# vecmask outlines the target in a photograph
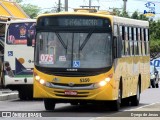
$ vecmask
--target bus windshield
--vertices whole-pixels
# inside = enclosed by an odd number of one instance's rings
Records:
[[[44,32],[46,31],[41,32],[37,32],[36,39],[35,65],[48,68],[103,68],[111,66],[112,62],[112,50],[111,33],[103,32],[95,32],[91,30],[92,31],[86,32],[68,31],[62,32],[64,31],[56,31]]]
[[[26,22],[24,23],[14,23],[10,24],[9,29],[8,27],[7,36],[8,34],[7,41],[6,39],[7,44],[13,45],[17,45],[22,44],[20,45],[25,44],[26,46],[27,42],[27,36],[28,34],[32,35],[33,39],[32,41],[34,44],[35,30],[35,22]]]

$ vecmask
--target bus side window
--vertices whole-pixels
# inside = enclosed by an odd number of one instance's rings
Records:
[[[142,46],[141,44],[142,50],[142,55],[145,55],[145,47],[144,43],[145,45],[144,36],[144,30],[145,29],[141,28],[141,36]]]
[[[116,50],[117,58],[121,57],[122,45],[122,40],[120,36],[121,36],[119,32],[119,26],[115,24],[114,27],[114,35],[116,38],[116,46],[117,46]]]
[[[114,36],[118,36],[118,25],[115,24],[114,27]]]
[[[129,47],[129,37],[128,39],[129,30],[127,26],[125,26],[125,54],[126,56],[130,55],[129,52],[130,54],[129,50],[130,52]]]
[[[142,51],[141,44],[142,44],[140,32],[140,28],[137,28],[138,34],[138,44],[139,42],[138,46],[139,50],[139,55],[142,55]]]
[[[144,39],[144,43],[145,55],[148,55],[148,30],[147,29],[143,29]]]
[[[134,37],[134,40],[133,38],[134,42],[134,55],[138,55],[138,36],[137,38],[138,34],[137,36],[138,33],[137,28],[133,28],[134,34],[133,33]]]
[[[128,27],[129,31],[129,41],[130,45],[129,46],[130,50],[130,54],[131,56],[134,55],[134,43],[133,45],[134,42],[132,36],[133,38],[133,29],[130,27]]]
[[[124,26],[120,26],[119,29],[120,34],[120,38],[122,41],[122,51],[121,52],[122,56],[125,56],[125,31]]]
[[[149,45],[149,31],[146,27],[145,31],[146,35],[145,33],[146,39],[145,38],[146,41],[146,55],[149,55],[150,54]]]

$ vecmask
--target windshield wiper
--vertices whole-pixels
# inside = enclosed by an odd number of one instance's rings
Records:
[[[81,46],[79,47],[79,51],[81,51],[83,49],[90,38],[94,30],[93,28],[88,34],[85,39]]]
[[[67,50],[67,47],[59,34],[60,33],[55,32],[55,33],[58,38],[58,39],[61,43],[63,47]]]

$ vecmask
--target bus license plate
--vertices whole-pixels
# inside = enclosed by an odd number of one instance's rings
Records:
[[[73,91],[67,90],[63,93],[66,95],[77,95],[77,91]]]

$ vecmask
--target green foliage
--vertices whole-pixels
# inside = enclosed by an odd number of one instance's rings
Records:
[[[158,39],[151,39],[150,42],[150,51],[151,53],[156,52],[160,52],[160,40]]]
[[[19,3],[23,2],[23,0],[15,0],[15,2]]]
[[[64,11],[64,6],[63,8],[62,4],[60,4],[60,8],[59,10],[59,5],[55,2],[52,9],[49,10],[42,13],[56,13],[60,11],[58,10],[63,11]]]
[[[150,21],[150,29],[149,27],[150,33],[150,46],[151,58],[153,58],[160,57],[159,54],[156,53],[160,53],[160,28],[159,30],[160,26],[160,20],[157,21]]]
[[[26,13],[26,14],[30,16],[30,18],[34,18],[37,17],[37,16],[40,11],[40,7],[36,6],[37,5],[28,4],[24,4],[20,6],[22,7],[22,8]]]
[[[33,18],[37,17],[37,16],[40,12],[41,9],[39,9],[41,8],[35,5],[29,4],[23,4],[23,1],[25,0],[14,0],[15,2],[19,3],[19,4],[27,15],[31,18]]]
[[[120,15],[120,17],[123,17],[130,18],[129,14],[127,13],[129,12],[125,12],[123,11]]]

